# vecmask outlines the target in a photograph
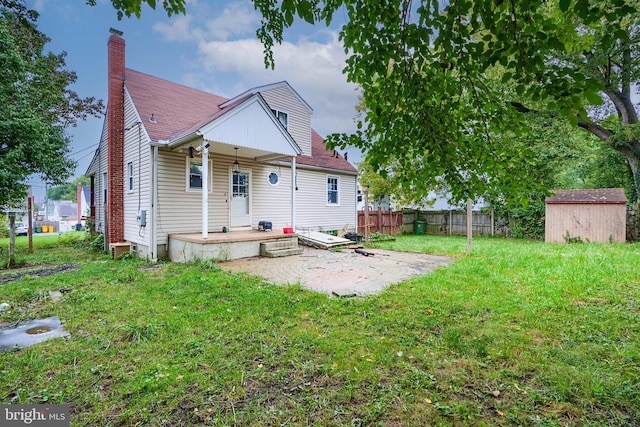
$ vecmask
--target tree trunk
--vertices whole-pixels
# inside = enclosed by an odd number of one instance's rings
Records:
[[[637,200],[640,200],[640,141],[634,140],[622,141],[618,138],[614,137],[615,133],[595,123],[578,118],[578,126],[588,131],[596,136],[615,150],[623,154],[627,161],[631,171]]]

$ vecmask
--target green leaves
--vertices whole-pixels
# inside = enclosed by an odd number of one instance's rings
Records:
[[[62,183],[75,169],[74,163],[66,157],[68,153],[68,139],[65,133],[65,126],[72,125],[88,114],[99,114],[102,109],[102,103],[91,98],[82,99],[67,87],[76,80],[75,73],[65,70],[64,54],[58,55],[43,52],[47,37],[36,29],[34,18],[38,15],[32,14],[16,3],[15,9],[2,11],[0,18],[0,56],[3,66],[3,72],[0,78],[0,206],[22,202],[26,194],[23,183],[30,174],[39,174],[49,183]]]

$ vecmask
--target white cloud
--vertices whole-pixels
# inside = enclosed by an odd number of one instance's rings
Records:
[[[255,11],[250,9],[247,4],[233,3],[224,9],[220,15],[215,18],[208,21],[206,27],[208,33],[216,39],[221,40],[226,40],[231,36],[235,36],[244,35],[248,33],[255,32],[255,29],[260,21],[260,15]]]
[[[207,72],[202,78],[202,84],[206,86],[217,80],[215,76],[231,74],[236,78],[232,87],[219,88],[220,84],[216,82],[220,94],[229,97],[234,96],[251,87],[284,80],[288,81],[314,109],[313,124],[317,131],[324,135],[335,132],[353,132],[354,126],[355,106],[358,102],[357,97],[356,86],[347,82],[346,76],[341,72],[345,66],[346,56],[336,34],[326,43],[302,40],[297,43],[286,42],[274,48],[275,70],[265,70],[263,46],[257,39],[246,39],[230,41],[213,41],[199,43],[200,63]],[[191,74],[189,81],[194,82],[195,75]]]
[[[190,29],[192,19],[191,15],[185,15],[183,16],[177,16],[168,22],[170,23],[160,22],[156,23],[153,27],[155,31],[161,34],[166,41],[177,41],[181,42],[193,40],[193,35]]]
[[[254,34],[259,24],[259,15],[250,8],[250,3],[243,1],[239,3],[228,3],[222,11],[213,11],[206,5],[196,2],[189,5],[190,15],[171,20],[170,24],[156,24],[154,29],[168,41],[190,42],[197,46],[197,53],[189,56],[190,70],[182,76],[182,83],[228,97],[232,97],[252,87],[284,80],[288,81],[292,86],[313,108],[312,125],[322,135],[337,132],[353,132],[355,128],[353,118],[356,113],[354,108],[358,101],[355,85],[348,83],[342,71],[345,66],[346,55],[336,33],[319,26],[306,26],[309,33],[294,40],[290,38],[282,44],[274,47],[275,70],[265,69],[263,47]],[[284,36],[290,36],[291,31]]]

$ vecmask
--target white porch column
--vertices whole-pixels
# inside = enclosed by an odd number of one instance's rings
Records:
[[[292,182],[291,187],[291,227],[295,233],[296,225],[296,186],[297,188],[296,181],[297,177],[296,164],[296,156],[292,156],[291,169],[291,178]]]
[[[209,178],[208,177],[209,173],[208,168],[208,149],[210,145],[203,137],[202,148],[202,215],[202,238],[207,240],[208,234],[208,182]]]

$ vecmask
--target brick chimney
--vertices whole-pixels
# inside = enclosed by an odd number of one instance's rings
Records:
[[[107,135],[108,141],[108,149],[107,170],[109,183],[107,189],[108,219],[108,243],[124,242],[124,101],[125,57],[125,41],[121,38],[122,32],[112,29],[108,42],[108,113],[107,117],[108,123]]]

